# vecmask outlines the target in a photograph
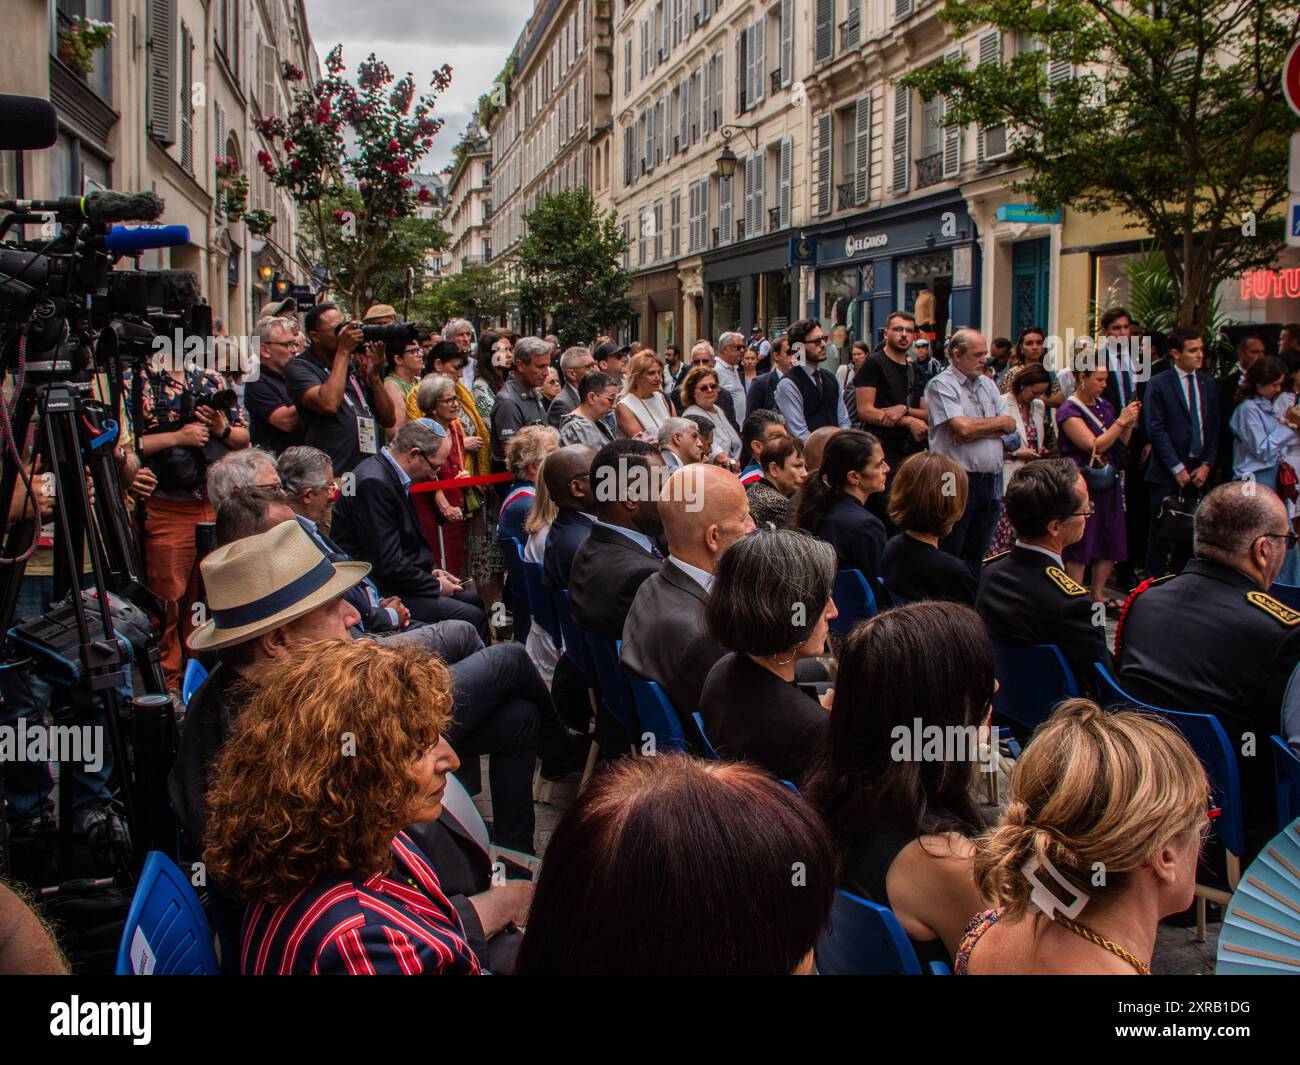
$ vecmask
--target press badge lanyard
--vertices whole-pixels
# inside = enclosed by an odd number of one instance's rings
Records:
[[[345,389],[345,399],[356,415],[359,450],[367,454],[375,454],[377,450],[377,437],[375,420],[365,399],[364,393],[350,369],[347,381],[355,393],[360,405],[354,404]]]

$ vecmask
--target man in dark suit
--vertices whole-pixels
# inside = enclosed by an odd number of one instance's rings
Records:
[[[1268,735],[1278,732],[1283,697],[1300,657],[1300,615],[1266,594],[1282,568],[1291,534],[1285,506],[1270,489],[1247,482],[1230,482],[1212,489],[1200,506],[1195,517],[1195,556],[1180,574],[1135,592],[1128,601],[1120,634],[1118,681],[1128,695],[1164,709],[1212,714],[1219,719],[1239,757],[1246,828],[1252,854],[1273,832],[1274,818],[1272,764],[1266,749]],[[1253,747],[1254,757],[1243,755]]]
[[[421,621],[464,620],[473,624],[486,644],[490,640],[483,603],[477,594],[467,591],[453,575],[434,567],[432,551],[422,535],[409,495],[411,485],[434,480],[451,444],[444,429],[432,420],[423,419],[401,426],[390,445],[357,466],[352,496],[344,495],[335,508],[331,536],[350,557],[370,562],[374,581],[385,596],[399,596],[412,616]]]
[[[1117,415],[1135,398],[1143,400],[1150,366],[1144,365],[1140,338],[1134,337],[1131,315],[1124,307],[1112,307],[1101,316],[1098,344],[1099,362],[1104,362],[1110,370],[1103,395]],[[1148,512],[1146,483],[1143,479],[1143,455],[1147,441],[1140,419],[1130,437],[1127,447],[1128,460],[1125,469],[1125,520],[1127,540],[1130,546],[1146,542]],[[1136,552],[1131,546],[1128,560],[1116,564],[1117,577],[1126,588],[1135,584]]]
[[[1218,380],[1220,425],[1219,447],[1217,461],[1220,481],[1234,480],[1233,467],[1233,434],[1230,428],[1230,421],[1237,404],[1237,393],[1245,379],[1245,374],[1255,362],[1266,354],[1266,344],[1259,334],[1249,333],[1240,338],[1237,345],[1238,362],[1236,366]]]
[[[1201,369],[1204,353],[1204,340],[1195,329],[1174,329],[1170,339],[1173,369],[1157,375],[1148,384],[1142,419],[1153,451],[1144,477],[1149,487],[1149,509],[1151,524],[1146,569],[1148,576],[1159,577],[1170,571],[1169,554],[1173,555],[1172,572],[1179,572],[1191,553],[1186,545],[1171,545],[1159,539],[1156,518],[1164,498],[1189,486],[1198,494],[1207,484],[1218,449],[1220,421],[1216,381]]]
[[[547,489],[559,510],[548,534],[543,557],[543,585],[555,590],[568,588],[574,556],[591,531],[595,507],[589,469],[597,451],[586,445],[570,445],[557,450],[547,457],[542,472]]]
[[[735,476],[711,464],[697,463],[682,467],[666,481],[659,508],[671,553],[659,572],[646,579],[637,592],[624,625],[620,661],[633,675],[657,682],[685,720],[698,709],[700,694],[709,670],[727,651],[706,633],[702,606],[719,559],[731,544],[754,529],[747,494]]]
[[[1076,465],[1068,459],[1050,459],[1029,463],[1016,472],[1005,489],[1005,510],[1018,538],[1010,551],[990,559],[983,569],[976,605],[994,641],[1011,646],[1054,644],[1059,647],[1082,691],[1095,690],[1094,662],[1113,665],[1106,643],[1105,614],[1102,604],[1093,604],[1086,589],[1066,575],[1061,555],[1065,547],[1082,539],[1087,517],[1092,511],[1086,484]]]
[[[578,386],[584,377],[596,369],[596,362],[588,348],[581,346],[575,346],[565,350],[559,359],[559,365],[564,385],[561,391],[550,403],[547,413],[547,423],[556,429],[560,429],[566,416],[578,407],[582,401],[578,391]]]
[[[621,639],[625,621],[635,595],[643,581],[659,570],[663,557],[654,542],[664,529],[658,511],[658,488],[664,460],[654,446],[642,441],[621,439],[603,446],[592,463],[590,477],[596,504],[596,518],[589,536],[574,555],[569,584],[572,612],[579,626],[612,642]]]

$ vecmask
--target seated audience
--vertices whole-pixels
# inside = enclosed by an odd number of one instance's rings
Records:
[[[741,460],[745,464],[740,476],[743,484],[748,485],[760,479],[763,475],[760,459],[763,448],[779,437],[790,435],[785,427],[784,417],[775,411],[763,409],[749,414],[741,425]]]
[[[243,974],[478,974],[479,964],[458,914],[447,899],[434,868],[402,828],[439,818],[448,776],[460,763],[445,736],[451,722],[451,679],[445,667],[414,650],[360,643],[320,642],[308,645],[250,699],[217,759],[209,796],[210,811],[204,858],[214,883],[246,904],[240,955]],[[353,744],[340,758],[340,742]]]
[[[997,828],[980,841],[974,867],[976,886],[994,907],[972,920],[958,951],[955,968],[958,975],[1046,974],[1149,975],[1159,920],[1188,908],[1194,897],[1197,858],[1208,821],[1209,794],[1205,771],[1180,733],[1152,716],[1130,711],[1103,712],[1093,703],[1076,698],[1061,704],[1034,736],[1015,766],[1009,801]]]
[[[552,524],[559,511],[548,491],[544,477],[545,460],[544,458],[536,474],[535,494],[531,496],[531,506],[523,522],[524,544],[524,562],[541,565],[544,560],[545,544]],[[552,688],[560,648],[556,640],[539,625],[534,624],[529,628],[525,643],[525,648],[548,688]]]
[[[756,524],[782,527],[788,524],[792,513],[792,500],[807,480],[803,441],[783,432],[763,447],[757,463],[762,475],[746,485],[751,513]]]
[[[230,452],[208,467],[206,477],[208,498],[215,512],[236,488],[264,487],[274,492],[280,490],[281,484],[275,456],[259,447],[255,446]]]
[[[614,410],[619,435],[626,438],[642,438],[655,439],[660,428],[671,414],[663,390],[663,362],[655,352],[645,351],[633,355],[629,364],[620,397]]]
[[[677,417],[667,418],[659,430],[657,440],[667,472],[671,473],[682,466],[702,461],[705,454],[698,425],[688,419]]]
[[[595,498],[596,515],[589,534],[574,555],[568,586],[573,616],[580,627],[612,643],[621,639],[627,614],[640,585],[661,567],[663,558],[654,541],[664,532],[657,501],[663,460],[653,445],[642,441],[622,439],[606,445],[597,453],[590,469],[590,482]]]
[[[683,419],[692,423],[696,426],[699,435],[701,451],[703,457],[701,461],[710,461],[723,466],[728,465],[729,461],[723,453],[715,453],[714,446],[714,422],[709,418],[701,414],[682,415]]]
[[[652,758],[621,759],[594,777],[560,821],[551,840],[534,895],[516,971],[522,974],[605,975],[779,975],[812,973],[814,947],[828,920],[834,889],[834,853],[824,828],[802,798],[759,770],[743,765],[704,762],[684,755],[662,754]]]
[[[585,376],[577,387],[582,401],[561,423],[559,440],[562,445],[582,444],[597,450],[616,438],[607,424],[607,418],[614,409],[617,398],[617,386],[613,379],[603,373],[596,371]]]
[[[679,713],[689,716],[699,705],[701,691],[710,667],[727,652],[708,635],[703,618],[703,605],[720,558],[732,544],[754,529],[745,491],[733,475],[703,462],[680,469],[670,477],[662,490],[659,509],[669,547],[669,556],[659,571],[641,583],[625,623],[620,661],[633,675],[656,682]]]
[[[568,588],[574,555],[590,533],[594,519],[595,503],[589,469],[597,451],[587,445],[576,444],[562,447],[548,456],[543,472],[549,494],[558,509],[547,538],[543,563],[543,582],[549,589]]]
[[[902,531],[887,542],[882,563],[884,581],[895,603],[925,600],[947,600],[974,605],[979,579],[966,562],[941,550],[938,542],[951,531],[965,510],[968,490],[967,473],[955,460],[938,452],[922,451],[905,458],[894,478],[890,499],[890,520]]]
[[[1160,708],[1213,714],[1221,722],[1233,747],[1240,753],[1249,739],[1256,747],[1256,757],[1239,757],[1248,851],[1252,853],[1272,835],[1275,813],[1271,759],[1260,753],[1268,735],[1278,732],[1283,697],[1300,657],[1300,616],[1268,595],[1294,539],[1282,501],[1266,487],[1248,482],[1230,482],[1212,489],[1195,513],[1194,557],[1179,575],[1136,589],[1127,602],[1116,638],[1120,685],[1129,695]]]
[[[544,459],[559,446],[558,432],[549,426],[525,426],[516,434],[506,449],[506,465],[513,479],[506,492],[500,511],[496,535],[498,539],[518,539],[522,544],[527,538],[523,528],[532,506],[538,480],[538,472]]]
[[[760,530],[741,538],[721,557],[705,607],[705,622],[714,642],[731,650],[712,667],[702,690],[699,708],[710,743],[723,758],[753,762],[782,779],[797,780],[804,776],[827,731],[828,712],[796,684],[796,662],[824,654],[829,620],[838,615],[830,595],[835,576],[835,556],[829,545],[800,531]]]
[[[815,430],[810,434],[805,442],[805,460],[809,476],[813,476],[820,470],[825,448],[830,439],[841,431],[840,426],[826,426]]]
[[[889,470],[882,447],[876,437],[864,431],[847,429],[839,432],[827,443],[818,475],[808,477],[796,500],[794,524],[831,544],[836,549],[838,569],[856,569],[865,577],[874,592],[878,591],[886,538],[884,524],[864,506],[871,495],[884,490]]]
[[[975,605],[995,642],[1013,646],[1055,644],[1061,651],[1081,690],[1095,691],[1094,661],[1112,668],[1112,656],[1106,644],[1105,613],[1099,606],[1095,611],[1087,590],[1066,575],[1061,555],[1064,547],[1080,539],[1091,508],[1087,486],[1077,467],[1068,459],[1045,459],[1027,464],[1012,478],[1005,491],[1006,512],[1019,537],[1009,553],[989,559],[984,565]]]
[[[993,651],[981,620],[968,606],[920,603],[888,611],[859,626],[843,644],[826,746],[805,788],[810,801],[818,810],[843,851],[843,887],[893,911],[924,964],[935,959],[950,963],[968,921],[984,907],[973,878],[974,839],[984,827],[972,792],[981,766],[993,764],[988,725],[995,684]],[[927,728],[963,737],[962,750],[946,750],[940,758],[923,757]]]
[[[360,463],[355,472],[354,495],[342,497],[336,506],[330,535],[349,556],[372,563],[374,581],[385,596],[400,596],[412,616],[422,621],[465,620],[474,625],[485,643],[491,641],[481,597],[463,588],[456,576],[434,566],[434,553],[422,534],[409,494],[413,485],[437,479],[437,470],[449,452],[450,438],[439,423],[421,419],[401,427],[390,445]]]

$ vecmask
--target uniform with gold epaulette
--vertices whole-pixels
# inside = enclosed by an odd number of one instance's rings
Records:
[[[1180,574],[1137,589],[1127,603],[1117,639],[1118,679],[1122,688],[1135,698],[1165,709],[1209,713],[1218,717],[1238,753],[1248,833],[1271,834],[1275,815],[1271,762],[1267,738],[1278,731],[1283,694],[1300,657],[1300,614],[1261,590],[1250,576],[1220,563],[1194,558]]]
[[[1111,659],[1105,640],[1105,610],[1095,609],[1087,590],[1069,577],[1054,555],[1018,544],[1010,550],[985,561],[976,606],[995,641],[1006,645],[1057,644],[1074,674],[1081,692],[1096,691],[1094,662],[1100,661],[1110,669]]]

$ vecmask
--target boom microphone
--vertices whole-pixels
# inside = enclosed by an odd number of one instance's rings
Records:
[[[128,255],[147,250],[187,245],[190,240],[189,227],[182,225],[152,225],[132,226],[114,225],[108,234],[97,240],[108,252],[118,255]]]
[[[58,138],[57,112],[48,100],[27,96],[0,94],[0,132],[0,150],[13,150],[20,151],[44,149],[53,145]]]
[[[164,201],[153,192],[130,193],[103,190],[80,197],[64,197],[47,200],[16,200],[0,202],[0,208],[25,213],[52,213],[64,219],[83,217],[89,221],[99,223],[154,221],[163,213]]]

